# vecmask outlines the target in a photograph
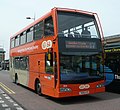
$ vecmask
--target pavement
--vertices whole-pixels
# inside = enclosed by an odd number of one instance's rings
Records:
[[[7,94],[1,89],[3,88],[0,88],[0,110],[26,110],[22,107],[14,100]]]

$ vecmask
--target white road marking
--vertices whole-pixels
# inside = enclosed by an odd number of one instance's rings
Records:
[[[14,103],[13,106],[20,106],[16,103]]]
[[[4,101],[2,100],[0,100],[0,103],[4,103]]]
[[[5,108],[5,110],[13,110],[10,108]]]
[[[10,99],[10,97],[8,96],[5,97],[6,99]]]
[[[15,108],[18,110],[25,110],[23,108],[19,107]]]
[[[9,106],[6,104],[2,104],[2,108],[3,106],[4,108]]]
[[[0,94],[6,93],[4,91],[0,89]]]
[[[7,100],[12,103],[15,102],[11,99]]]
[[[16,109],[16,110],[24,110],[21,106],[19,106],[19,104],[16,103],[15,101],[11,99],[11,97],[10,97],[2,89],[0,89],[0,106],[2,106],[2,108],[4,108],[4,110],[12,110],[12,108]],[[3,100],[4,99],[7,100],[10,103],[11,107],[9,106],[9,104],[6,104],[6,101]],[[11,90],[9,91],[9,89],[7,88],[8,90],[5,89],[10,94],[10,92]],[[0,86],[1,86],[1,83],[0,83]],[[11,94],[13,94],[13,92]],[[4,87],[3,88],[4,89]],[[13,107],[11,108],[11,107]],[[3,85],[2,86],[3,86]],[[6,87],[5,88],[6,88]],[[9,92],[8,91],[9,91]]]

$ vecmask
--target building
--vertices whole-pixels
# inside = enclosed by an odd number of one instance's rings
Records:
[[[5,60],[5,52],[3,48],[1,46],[0,48],[0,68],[1,66],[1,62]]]
[[[109,36],[108,36],[104,38],[104,40],[105,48],[106,52],[119,52],[120,50],[120,34],[117,35]]]
[[[104,43],[105,47],[106,59],[106,64],[111,66],[111,68],[114,72],[115,74],[119,74],[120,76],[120,34],[118,35],[116,35],[105,37]]]
[[[105,55],[105,65],[109,67],[113,71],[114,75],[114,79],[113,83],[109,86],[109,90],[118,91],[120,91],[120,34],[116,35],[110,36],[104,38]]]

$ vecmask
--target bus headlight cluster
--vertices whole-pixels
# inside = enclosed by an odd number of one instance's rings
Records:
[[[69,88],[60,88],[60,92],[68,92],[73,91]]]
[[[104,87],[104,84],[100,84],[96,85],[96,88],[99,88]]]

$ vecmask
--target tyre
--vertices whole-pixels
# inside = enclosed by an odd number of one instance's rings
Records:
[[[37,80],[36,83],[36,92],[38,95],[42,95],[41,90],[41,85],[39,80]]]
[[[18,84],[18,77],[16,73],[15,78],[15,84],[19,85]]]

